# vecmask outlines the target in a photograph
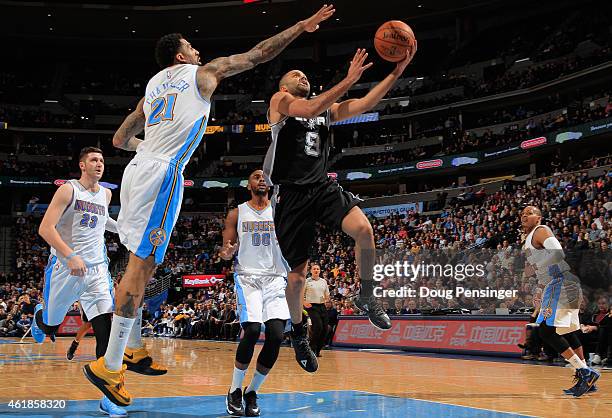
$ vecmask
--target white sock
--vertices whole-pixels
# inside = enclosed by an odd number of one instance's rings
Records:
[[[267,375],[262,374],[258,371],[255,371],[253,378],[251,382],[245,391],[245,393],[249,393],[249,392],[253,391],[257,392],[266,379]]]
[[[108,370],[115,371],[121,370],[123,358],[129,335],[136,318],[124,318],[114,313],[112,321],[111,330],[108,346],[104,357],[105,365]]]
[[[142,322],[142,317],[143,307],[138,308],[138,313],[129,335],[127,346],[128,347],[135,350],[140,348],[144,346],[141,336]]]
[[[579,358],[575,353],[568,361],[573,367],[575,369],[588,368],[588,367],[584,361]]]
[[[233,393],[237,388],[241,388],[244,379],[247,371],[247,369],[241,370],[237,368],[234,365],[233,376],[232,381],[230,389],[230,393]]]

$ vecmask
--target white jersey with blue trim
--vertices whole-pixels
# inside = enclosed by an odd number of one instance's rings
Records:
[[[238,274],[247,276],[251,275],[266,276],[286,276],[288,272],[287,266],[280,249],[275,232],[272,206],[268,205],[265,209],[258,211],[246,202],[238,206],[238,214],[237,229],[239,248],[235,260],[234,270]]]
[[[187,162],[199,144],[206,129],[211,104],[201,96],[196,80],[199,65],[185,64],[179,64],[164,69],[151,78],[147,85],[143,105],[145,117],[145,135],[144,140],[137,148],[137,155],[147,155],[184,166]]]
[[[72,199],[61,216],[56,228],[62,240],[80,256],[88,267],[108,261],[107,260],[104,236],[106,224],[108,217],[108,205],[106,189],[100,185],[98,192],[94,193],[88,190],[77,180],[69,180],[73,190]],[[59,258],[55,249],[51,247],[51,253]]]
[[[533,245],[532,240],[535,233],[538,228],[546,228],[554,237],[554,234],[550,227],[546,225],[537,225],[526,237],[523,249],[527,250],[527,261],[535,267],[535,272],[540,281],[549,281],[551,277],[550,268],[556,266],[558,272],[563,273],[570,271],[570,266],[565,260],[561,260],[557,263],[550,263],[550,253],[553,251],[561,251],[563,250],[536,249]]]

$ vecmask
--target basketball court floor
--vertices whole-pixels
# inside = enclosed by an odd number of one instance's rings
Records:
[[[324,351],[318,372],[312,375],[302,371],[293,359],[293,350],[283,346],[278,362],[262,388],[259,401],[263,417],[369,418],[374,417],[512,417],[527,416],[550,417],[612,417],[612,372],[603,372],[598,384],[599,391],[576,399],[563,394],[562,389],[572,385],[572,370],[568,368],[493,359],[409,354],[385,350],[369,351],[341,350]],[[99,416],[97,407],[100,394],[83,376],[81,367],[94,358],[94,339],[90,337],[82,341],[74,361],[70,362],[64,357],[72,338],[58,338],[54,344],[47,340],[43,345],[28,343],[21,344],[15,339],[0,339],[0,415],[10,417],[88,417]],[[230,383],[235,347],[235,343],[149,338],[145,340],[155,359],[170,369],[166,376],[148,377],[127,372],[125,385],[136,399],[128,409],[130,417],[225,417],[225,397]],[[57,409],[23,409],[23,400],[64,400],[56,403]],[[21,408],[15,408],[15,401],[20,401]],[[244,382],[250,382],[251,370]]]

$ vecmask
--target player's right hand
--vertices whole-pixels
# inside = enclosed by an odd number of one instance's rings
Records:
[[[87,268],[86,265],[83,260],[79,255],[76,255],[66,262],[71,272],[71,275],[80,277],[84,276]]]
[[[372,61],[364,66],[364,63],[368,56],[368,54],[365,49],[358,48],[353,58],[350,65],[346,78],[350,80],[353,85],[359,80],[362,75],[364,71],[373,65]]]
[[[228,240],[220,251],[220,256],[225,260],[231,260],[233,257],[238,248],[238,243],[236,243],[232,245],[230,240]]]

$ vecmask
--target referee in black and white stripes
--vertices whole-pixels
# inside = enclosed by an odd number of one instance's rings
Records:
[[[311,269],[311,276],[306,279],[304,305],[307,311],[312,324],[311,332],[310,345],[317,357],[321,357],[320,351],[325,346],[326,334],[328,326],[328,318],[325,303],[330,297],[327,281],[320,277],[320,266],[317,264],[312,264]]]

